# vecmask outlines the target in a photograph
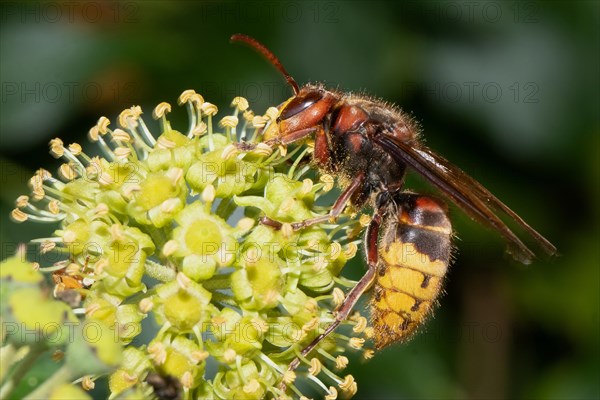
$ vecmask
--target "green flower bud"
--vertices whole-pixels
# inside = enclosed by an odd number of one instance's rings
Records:
[[[87,198],[92,194],[98,192],[99,187],[98,183],[85,178],[78,180],[74,180],[65,184],[62,190],[63,193],[73,199]]]
[[[226,340],[226,347],[234,350],[238,354],[247,358],[251,358],[254,352],[261,349],[265,331],[267,328],[266,324],[262,321],[250,316],[245,316],[236,324],[234,334],[229,336]]]
[[[88,222],[83,219],[79,218],[67,226],[62,232],[63,233],[58,235],[63,237],[63,241],[70,247],[70,250],[74,256],[78,256],[86,249],[86,245],[90,238],[90,228]]]
[[[106,204],[111,213],[122,216],[127,214],[127,209],[128,201],[124,198],[122,194],[116,190],[103,190],[96,195],[96,202]]]
[[[103,186],[107,189],[117,190],[127,183],[138,182],[139,178],[137,174],[139,173],[139,167],[134,163],[127,162],[127,163],[116,162],[106,163],[102,162],[103,171],[107,176],[107,180],[109,176],[111,181]]]
[[[210,331],[218,341],[224,342],[226,339],[228,334],[234,331],[236,325],[242,318],[240,314],[233,310],[229,308],[224,308],[216,315],[212,318],[210,326]]]
[[[166,347],[166,360],[157,369],[162,373],[173,376],[182,380],[186,372],[191,374],[192,381],[194,382],[191,387],[195,387],[200,383],[198,379],[203,373],[205,364],[202,354],[202,348],[198,346],[195,342],[182,336],[176,336]]]
[[[103,271],[106,275],[102,281],[107,292],[113,294],[124,297],[128,296],[143,290],[146,286],[141,282],[144,275],[147,254],[154,252],[154,245],[148,235],[144,234],[137,228],[123,228],[116,225],[112,225],[113,239],[104,249],[103,264]]]
[[[161,171],[150,173],[139,184],[139,190],[133,191],[133,201],[129,203],[127,208],[128,212],[139,224],[152,225],[158,228],[162,227],[169,223],[173,218],[183,207],[185,202],[186,188],[182,175],[183,171],[179,168],[174,167],[166,171]]]
[[[200,281],[209,279],[214,276],[217,269],[217,264],[214,258],[208,258],[204,256],[196,254],[192,254],[183,258],[182,263],[182,270],[185,275],[196,281]]]
[[[302,329],[301,331],[302,324],[299,325],[295,323],[291,317],[278,317],[268,325],[268,331],[265,336],[267,341],[273,345],[279,347],[288,347],[299,341],[302,336]]]
[[[244,268],[234,272],[231,279],[232,289],[235,298],[248,310],[258,310],[272,308],[277,306],[282,289],[281,271],[282,265],[279,260],[270,261],[267,257],[263,257],[254,262],[246,262]],[[246,257],[253,257],[250,254]]]
[[[87,297],[84,303],[85,308],[89,316],[96,320],[103,322],[106,326],[114,326],[116,323],[116,313],[119,300],[116,298],[112,298],[109,296],[104,296],[94,293]]]
[[[152,366],[150,361],[144,352],[134,347],[126,347],[123,352],[123,359],[121,363],[121,367],[110,375],[109,382],[109,387],[112,394],[117,395],[132,387],[140,382],[147,371],[151,369]]]
[[[172,256],[184,258],[184,264],[190,265],[199,261],[209,266],[214,262],[218,267],[230,266],[235,258],[237,247],[237,243],[234,231],[223,219],[207,213],[202,203],[197,202],[187,206],[177,215],[176,220],[179,226],[173,230],[173,239],[180,245]],[[193,258],[185,260],[188,256],[194,256]]]
[[[150,168],[149,169],[153,172],[161,170],[166,170],[171,167],[174,166],[187,169],[191,163],[195,160],[195,145],[191,144],[188,144],[170,149],[156,149],[148,155],[147,163]]]
[[[242,365],[241,369],[233,371],[222,372],[217,374],[214,385],[215,392],[219,398],[226,399],[242,399],[247,400],[264,398],[265,392],[265,388],[255,363],[251,361]]]
[[[141,322],[144,318],[144,314],[140,312],[137,305],[129,304],[124,304],[117,307],[116,316],[118,333],[119,337],[124,344],[131,342],[141,331]]]
[[[167,122],[167,126],[157,140],[160,144],[164,140],[168,141],[170,146],[172,146],[175,148],[180,148],[186,145],[190,142],[190,139],[177,130],[171,128],[170,123]]]
[[[161,303],[155,314],[158,323],[162,325],[164,322],[168,322],[173,329],[182,333],[191,331],[194,326],[201,324],[208,319],[213,311],[213,307],[208,307],[212,296],[210,292],[205,289],[199,284],[190,280],[182,274],[178,274],[177,281],[162,285],[157,288],[157,294]]]

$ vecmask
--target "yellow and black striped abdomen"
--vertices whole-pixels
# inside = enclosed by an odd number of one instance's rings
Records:
[[[372,324],[375,330],[375,344],[378,349],[398,341],[407,340],[419,325],[423,323],[433,307],[442,287],[442,282],[450,261],[451,245],[451,225],[444,206],[438,201],[424,196],[406,193],[401,195],[397,203],[398,213],[391,213],[387,215],[383,225],[383,232],[379,246],[379,260],[372,301]]]

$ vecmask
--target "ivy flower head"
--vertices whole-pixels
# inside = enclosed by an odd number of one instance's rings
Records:
[[[190,89],[180,95],[178,103],[187,109],[189,123],[185,132],[174,129],[167,117],[172,105],[161,103],[152,112],[160,128],[150,130],[139,106],[121,112],[116,125],[103,116],[89,132],[90,139],[103,151],[103,157],[87,155],[79,144],[66,144],[55,138],[50,143],[51,154],[64,161],[56,176],[40,168],[30,180],[31,195],[18,197],[12,220],[59,224],[53,237],[33,239],[42,254],[57,253],[62,259],[49,265],[18,264],[9,260],[2,264],[2,279],[16,289],[4,292],[13,320],[48,319],[78,323],[97,321],[119,347],[119,357],[109,358],[94,368],[69,363],[69,371],[51,389],[64,391],[63,383],[79,379],[88,390],[96,379],[107,374],[112,398],[151,394],[170,388],[183,398],[250,399],[269,397],[301,397],[309,385],[331,400],[341,393],[350,398],[358,389],[353,376],[342,374],[348,363],[347,352],[372,351],[362,347],[369,331],[365,318],[357,314],[344,323],[353,328],[330,336],[305,358],[299,352],[333,321],[335,307],[342,302],[346,288],[354,283],[339,276],[346,262],[355,256],[359,222],[352,219],[345,222],[314,225],[295,232],[290,224],[328,212],[326,203],[319,205],[319,199],[334,186],[330,176],[313,181],[308,163],[311,145],[273,149],[260,142],[263,128],[278,117],[278,110],[270,107],[264,115],[255,115],[244,98],[234,98],[230,114],[217,120],[218,108]],[[41,271],[53,272],[55,299],[48,297]],[[259,143],[253,151],[242,152],[233,144],[240,140]],[[282,223],[281,230],[259,223],[262,215]],[[286,368],[298,356],[302,366],[293,373]],[[6,334],[3,340],[18,347],[27,345]],[[26,312],[53,302],[43,315]],[[278,386],[283,380],[289,389],[285,394]],[[49,348],[64,349],[65,343],[54,343]],[[86,355],[84,343],[78,353]],[[142,323],[149,318],[156,324]]]

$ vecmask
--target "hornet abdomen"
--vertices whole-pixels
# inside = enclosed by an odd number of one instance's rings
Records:
[[[425,320],[430,313],[442,288],[443,279],[450,263],[452,229],[445,207],[442,203],[429,197],[408,193],[401,193],[389,207],[398,207],[387,214],[383,226],[383,233],[380,240],[378,269],[374,287],[374,295],[371,303],[372,313],[372,324],[375,330],[375,345],[379,349],[395,342],[408,340],[411,335]]]

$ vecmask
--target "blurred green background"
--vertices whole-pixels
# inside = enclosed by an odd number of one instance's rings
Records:
[[[58,135],[67,143],[78,141],[89,149],[86,133],[102,114],[113,120],[122,109],[138,103],[148,114],[161,100],[175,104],[179,93],[190,87],[223,109],[235,95],[246,96],[257,113],[288,98],[291,92],[275,70],[246,46],[228,44],[230,34],[240,32],[254,36],[271,48],[298,82],[321,81],[347,91],[363,91],[401,106],[421,123],[428,145],[477,178],[557,246],[562,256],[523,267],[503,255],[503,245],[496,235],[470,221],[456,209],[451,210],[458,236],[456,258],[435,316],[412,342],[385,350],[366,364],[356,358],[349,369],[359,383],[359,399],[501,399],[505,398],[578,399],[599,398],[600,245],[599,240],[600,157],[599,84],[599,2],[428,1],[424,2],[360,1],[212,2],[104,2],[47,2],[2,2],[0,42],[2,96],[0,122],[1,228],[2,258],[12,253],[16,244],[48,233],[52,228],[31,224],[15,225],[7,218],[17,195],[28,192],[26,181],[40,165],[54,171],[58,163],[48,155],[47,142]],[[347,276],[358,278],[364,268],[358,258],[346,271]],[[420,179],[410,179],[411,186],[430,192]]]

